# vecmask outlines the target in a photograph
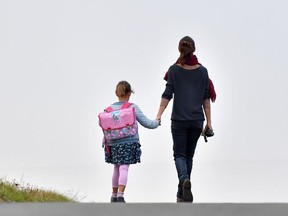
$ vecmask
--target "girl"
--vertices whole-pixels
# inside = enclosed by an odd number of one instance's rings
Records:
[[[114,171],[112,177],[112,191],[111,202],[125,202],[124,196],[124,192],[127,184],[127,179],[128,175],[129,165],[132,164],[140,163],[141,152],[138,131],[134,136],[111,141],[107,141],[108,149],[104,148],[105,154],[105,161],[108,163],[114,164]],[[118,98],[118,102],[111,104],[111,107],[115,110],[120,109],[125,102],[129,101],[130,97],[133,92],[130,85],[127,81],[121,81],[117,84],[115,92]],[[151,120],[147,118],[136,104],[131,104],[130,107],[134,107],[137,122],[146,128],[153,129],[157,128],[159,125],[159,120]]]

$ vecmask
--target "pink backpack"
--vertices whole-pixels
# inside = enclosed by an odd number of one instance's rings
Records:
[[[132,104],[128,102],[127,102],[123,104],[121,108],[117,110],[113,110],[111,106],[107,108],[103,112],[98,115],[100,127],[102,128],[104,136],[104,140],[106,148],[108,151],[107,142],[108,141],[120,139],[127,137],[131,137],[137,134],[138,130],[138,125],[136,120],[136,116],[135,112],[134,107],[128,107]]]

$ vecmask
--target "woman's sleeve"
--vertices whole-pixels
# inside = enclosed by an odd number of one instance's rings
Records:
[[[174,91],[172,82],[173,80],[171,75],[169,76],[168,77],[168,78],[165,89],[162,95],[162,98],[164,98],[170,101],[173,97],[173,93]],[[169,74],[169,71],[166,73]]]
[[[206,78],[206,82],[205,91],[204,100],[209,99],[211,98],[210,91],[209,81],[210,81],[208,73],[208,72],[207,70]]]

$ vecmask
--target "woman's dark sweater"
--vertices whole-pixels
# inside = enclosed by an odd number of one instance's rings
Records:
[[[210,98],[209,87],[209,82],[208,71],[204,66],[200,65],[200,67],[196,69],[190,70],[185,69],[175,64],[169,68],[168,75],[168,79],[165,90],[162,95],[162,99],[163,98],[170,100],[172,99],[174,93],[174,98],[172,111],[171,120],[176,121],[204,120],[203,105],[204,100]]]

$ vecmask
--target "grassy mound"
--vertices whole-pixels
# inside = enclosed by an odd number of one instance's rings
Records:
[[[62,194],[57,193],[53,191],[48,191],[35,188],[29,185],[23,186],[18,183],[14,182],[10,182],[2,180],[0,180],[0,202],[74,202],[74,200]]]

